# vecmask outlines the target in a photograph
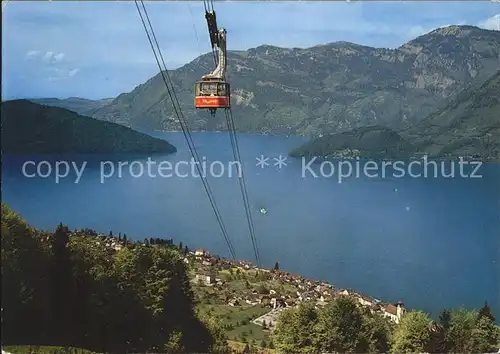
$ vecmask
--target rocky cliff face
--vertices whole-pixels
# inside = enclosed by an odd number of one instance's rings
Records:
[[[232,88],[232,101],[236,127],[240,131],[283,134],[304,134],[314,136],[321,133],[332,133],[369,125],[382,125],[396,130],[403,129],[419,121],[447,103],[453,94],[471,84],[482,83],[500,67],[500,32],[485,30],[470,26],[451,26],[432,31],[395,49],[381,49],[340,42],[303,49],[287,49],[264,45],[250,50],[229,53],[228,75]],[[130,126],[177,131],[179,127],[160,74],[128,93],[121,94],[108,105],[95,111],[93,117]],[[205,111],[196,111],[193,106],[193,84],[213,67],[212,56],[207,54],[170,73],[185,116],[193,130],[208,130],[225,129],[224,115],[220,114],[213,118]]]
[[[412,126],[397,133],[385,127],[379,126],[364,127],[345,132],[334,134],[330,134],[314,139],[291,152],[291,156],[349,157],[356,156],[375,158],[408,158],[426,154],[431,158],[454,158],[458,157],[477,158],[484,160],[500,161],[500,70],[481,85],[476,85],[463,90],[450,100],[448,104]]]
[[[443,108],[435,112],[425,119],[406,130],[400,132],[405,138],[411,141],[417,146],[419,151],[427,154],[432,157],[472,157],[500,161],[500,70],[481,85],[469,88],[461,92]]]

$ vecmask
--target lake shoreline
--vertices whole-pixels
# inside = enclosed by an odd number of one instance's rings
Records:
[[[354,171],[345,179],[347,166],[342,171],[336,168],[332,177],[329,166],[324,166],[321,174],[313,167],[318,179],[307,170],[302,174],[301,161],[287,160],[287,166],[278,167],[273,160],[299,143],[302,139],[241,134],[239,140],[241,159],[245,166],[245,176],[262,263],[267,266],[279,260],[281,268],[314,279],[324,279],[334,285],[358,290],[380,299],[397,301],[399,297],[412,306],[434,314],[447,305],[474,307],[496,294],[495,281],[483,282],[476,274],[482,274],[482,279],[495,279],[491,261],[498,259],[494,252],[498,227],[497,183],[500,173],[497,166],[484,166],[479,172],[484,178],[460,178],[458,166],[454,166],[457,178],[432,178],[424,178],[424,172],[413,166],[412,173],[422,172],[422,178],[414,178],[406,172],[402,179],[397,171],[391,179],[391,168],[384,178],[381,168],[365,177],[362,163],[359,178]],[[88,227],[106,233],[111,230],[141,237],[181,236],[185,243],[207,248],[220,255],[229,255],[210,204],[199,177],[193,176],[185,164],[191,157],[182,133],[158,134],[180,148],[176,154],[153,157],[152,176],[148,172],[147,155],[103,156],[67,156],[47,158],[53,167],[51,178],[27,178],[21,174],[25,157],[4,164],[2,169],[3,199],[37,227],[50,230],[62,220],[72,227]],[[207,175],[216,202],[239,259],[252,259],[252,245],[248,236],[247,221],[237,178],[229,177],[227,167],[221,179]],[[210,161],[234,161],[228,135],[219,133],[192,134],[200,156]],[[84,158],[88,163],[80,177],[71,164],[68,177],[55,179],[55,162],[65,160],[74,161],[80,171]],[[161,177],[156,167],[164,160],[180,168],[178,172],[188,177]],[[138,161],[120,168],[117,163],[100,166],[101,160]],[[256,165],[256,158],[262,155],[268,158],[265,168]],[[37,172],[36,166],[28,165],[26,172],[31,176]],[[50,172],[44,163],[39,171],[45,176]],[[470,173],[474,165],[464,166],[464,173]],[[258,212],[262,207],[269,211],[265,216]],[[434,166],[429,166],[429,177],[433,177]],[[143,176],[135,178],[143,168]],[[219,166],[214,173],[223,173]],[[498,313],[498,305],[492,303]]]
[[[344,157],[342,156],[325,159],[325,161],[342,160],[340,159],[350,160],[361,159],[365,160],[374,159],[387,161],[412,160],[421,160],[425,156],[429,156],[422,153],[415,153],[415,155],[402,157],[388,158],[384,158],[382,155],[376,158],[369,156],[354,156]],[[470,162],[476,162],[500,164],[500,158],[495,157],[491,158],[487,157],[476,157],[454,156],[445,157],[437,156],[433,156],[428,159],[434,161],[450,161],[463,159],[463,161]],[[286,138],[293,137],[302,138],[306,138],[310,140],[314,139],[316,136],[304,134],[284,134],[276,133],[254,132],[240,132],[238,131],[235,133],[240,134]],[[322,159],[325,156],[301,154],[299,155],[293,154],[293,151],[301,147],[300,145],[285,154],[292,158],[303,158],[301,157]],[[228,130],[191,130],[192,133],[228,133]],[[169,134],[174,133],[182,133],[182,130],[160,130],[154,129],[153,132],[158,133],[165,133]]]

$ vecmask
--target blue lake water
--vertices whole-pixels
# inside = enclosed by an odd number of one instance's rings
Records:
[[[303,175],[303,160],[288,158],[280,170],[273,158],[282,156],[305,141],[300,137],[283,137],[239,134],[239,142],[261,260],[268,268],[279,262],[280,268],[316,279],[326,280],[339,287],[350,288],[385,301],[403,301],[407,307],[422,309],[435,315],[444,307],[480,307],[487,299],[495,313],[500,318],[500,165],[482,165],[476,173],[482,178],[460,177],[459,167],[455,165],[455,178],[435,178],[432,166],[426,178],[396,177],[389,170],[381,177],[381,165],[369,167],[368,176],[362,173],[366,162],[359,162],[361,172],[356,176],[355,165],[350,177],[346,177],[339,184],[339,171],[331,175],[330,166],[313,165],[317,179],[308,171]],[[2,173],[4,201],[34,226],[52,230],[60,221],[72,228],[90,227],[104,233],[126,233],[129,238],[162,237],[180,241],[192,248],[203,247],[214,253],[229,257],[229,252],[200,180],[183,161],[190,161],[190,155],[182,133],[152,133],[171,142],[180,150],[175,154],[150,156],[150,174],[147,169],[147,156],[67,156],[4,158]],[[192,133],[199,155],[205,158],[209,182],[238,259],[255,260],[246,220],[230,143],[227,133]],[[54,172],[47,178],[27,178],[21,173],[24,161],[48,159],[54,168],[56,161],[75,162],[80,169],[83,161],[87,161],[79,182],[74,170],[56,183]],[[270,159],[264,168],[256,166],[256,158],[262,155]],[[138,161],[131,168],[123,165],[119,176],[119,161]],[[471,176],[473,167],[464,167],[463,175]],[[26,174],[34,173],[36,165],[27,165]],[[217,178],[210,175],[210,164],[214,167],[212,173],[224,175]],[[162,165],[163,178],[158,171],[160,161]],[[144,175],[135,178],[139,173],[142,164]],[[419,173],[418,166],[411,171],[415,175]],[[265,216],[258,211],[267,208]],[[45,174],[47,165],[39,171]],[[179,168],[175,177],[175,165]]]

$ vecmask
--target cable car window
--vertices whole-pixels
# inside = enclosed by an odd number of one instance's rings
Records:
[[[202,83],[202,89],[205,94],[216,94],[217,92],[217,83]]]
[[[219,87],[218,92],[219,90],[218,94],[221,96],[226,96],[226,85],[223,83],[222,83],[218,85]]]

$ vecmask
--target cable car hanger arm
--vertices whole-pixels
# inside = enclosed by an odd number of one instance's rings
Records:
[[[209,74],[204,75],[201,80],[214,79],[220,80],[225,81],[227,63],[226,61],[227,57],[226,42],[226,35],[227,31],[223,28],[217,31],[217,44],[218,58],[217,65],[213,72]]]

